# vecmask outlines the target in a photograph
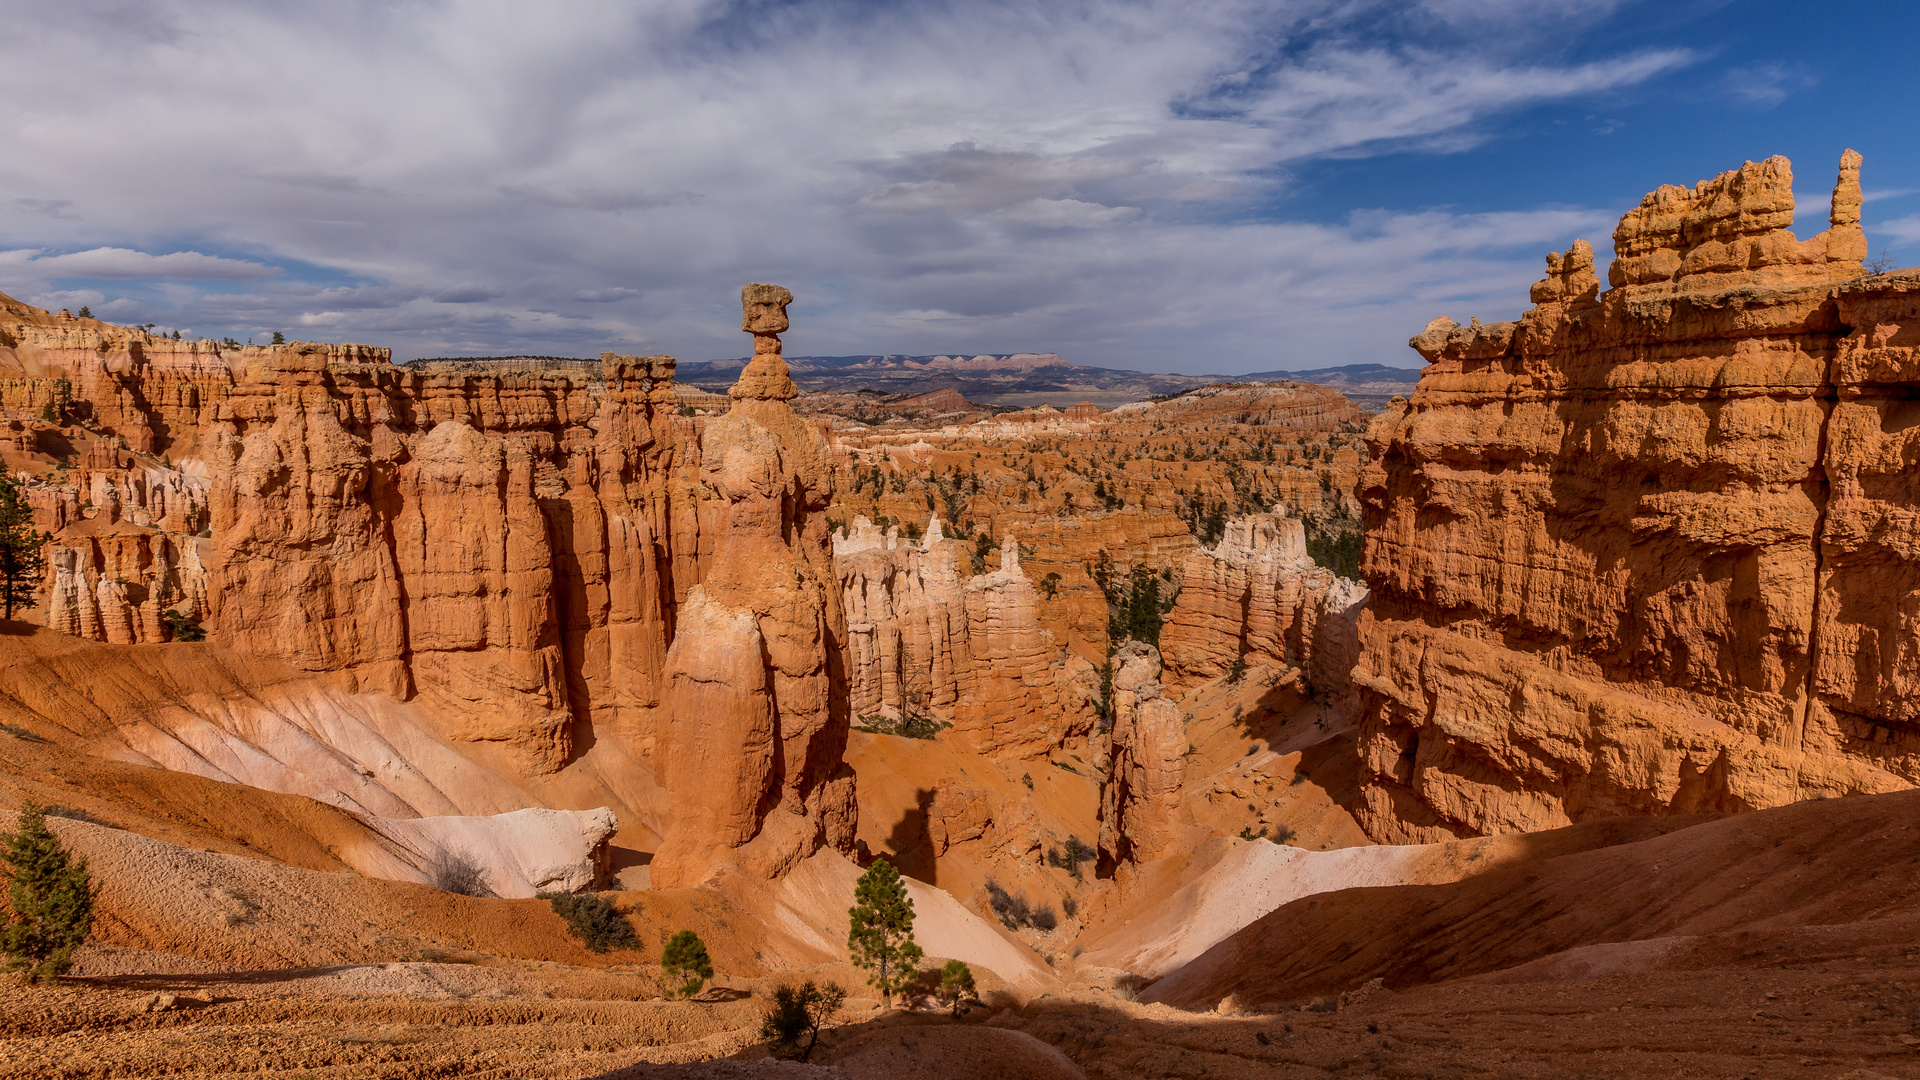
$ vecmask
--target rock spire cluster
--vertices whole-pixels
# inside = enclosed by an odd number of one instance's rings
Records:
[[[1920,279],[1863,272],[1858,153],[1842,156],[1825,232],[1796,239],[1791,165],[1777,156],[1687,187],[1660,187],[1620,220],[1605,293],[1585,242],[1549,259],[1532,308],[1516,322],[1464,326],[1438,319],[1410,343],[1429,363],[1412,400],[1398,400],[1373,423],[1362,481],[1369,602],[1354,679],[1364,687],[1362,825],[1389,843],[1543,829],[1597,816],[1745,810],[1814,797],[1889,790],[1920,782],[1920,662],[1908,645],[1920,564],[1903,535],[1917,502],[1905,464],[1915,450],[1907,399],[1920,389],[1920,353],[1908,330],[1920,317]]]

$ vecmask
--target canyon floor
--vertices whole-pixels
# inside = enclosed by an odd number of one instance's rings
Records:
[[[672,1076],[971,1077],[1021,1076],[1158,1077],[1920,1077],[1920,921],[1910,916],[1829,926],[1756,929],[1582,947],[1485,975],[1395,989],[1369,986],[1268,1011],[1189,1012],[1082,989],[976,1011],[962,1022],[934,1013],[878,1010],[876,1001],[855,998],[836,1020],[807,1068],[765,1062],[757,1029],[767,980],[729,981],[735,1000],[659,1001],[643,972],[469,955],[454,963],[412,962],[291,969],[84,976],[56,989],[0,988],[0,1077],[226,1077],[231,1076],[555,1078]],[[1384,914],[1364,890],[1325,898],[1359,916]],[[152,964],[105,950],[85,960],[90,971]],[[679,1072],[641,1066],[730,1056],[761,1065],[714,1062]],[[794,972],[852,981],[849,969]],[[173,1009],[146,1011],[162,993],[176,996]]]

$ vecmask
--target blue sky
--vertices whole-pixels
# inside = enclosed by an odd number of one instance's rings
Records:
[[[1801,236],[1820,231],[1840,150],[1863,152],[1869,240],[1904,266],[1920,263],[1920,80],[1910,59],[1920,5],[1596,0],[1171,0],[943,3],[428,0],[291,5],[258,0],[13,0],[1,82],[7,155],[0,155],[0,290],[34,303],[209,336],[291,337],[391,345],[397,356],[667,351],[688,360],[741,355],[736,289],[756,279],[795,290],[790,353],[1054,351],[1080,363],[1202,373],[1417,361],[1404,342],[1433,316],[1513,318],[1547,251],[1586,237],[1605,258],[1614,220],[1655,185],[1693,182],[1776,152],[1794,159]]]

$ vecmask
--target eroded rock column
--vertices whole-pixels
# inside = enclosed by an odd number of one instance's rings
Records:
[[[781,355],[778,334],[786,329],[790,292],[777,286],[754,284],[743,289],[743,329],[755,336],[755,355],[731,391],[733,409],[705,429],[699,474],[707,502],[700,517],[716,522],[715,557],[701,584],[690,590],[667,661],[666,719],[656,750],[661,777],[670,793],[675,822],[652,865],[653,883],[664,888],[694,885],[728,864],[760,878],[774,878],[824,845],[850,849],[855,826],[854,779],[843,758],[849,720],[839,664],[846,626],[832,569],[825,512],[831,496],[831,474],[819,433],[787,404],[797,393]]]

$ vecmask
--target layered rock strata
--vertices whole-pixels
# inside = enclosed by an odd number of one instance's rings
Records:
[[[681,622],[667,656],[667,719],[655,757],[674,806],[674,825],[650,869],[658,887],[694,886],[721,865],[734,864],[759,877],[776,877],[824,845],[850,849],[857,824],[853,772],[842,762],[848,730],[842,651],[846,630],[833,569],[825,510],[831,498],[831,474],[820,433],[786,404],[797,394],[781,356],[778,334],[787,329],[790,292],[777,286],[749,285],[743,292],[743,329],[755,336],[755,355],[731,391],[733,408],[706,426],[700,467],[701,513],[726,540],[680,610]]]
[[[1107,869],[1122,863],[1146,863],[1170,854],[1181,831],[1185,798],[1182,786],[1189,747],[1185,713],[1160,683],[1163,662],[1154,646],[1131,641],[1114,652],[1109,777],[1103,787],[1098,847],[1101,867]]]
[[[1411,400],[1398,401],[1373,423],[1362,484],[1367,538],[1363,567],[1371,592],[1354,679],[1365,687],[1363,824],[1376,839],[1398,843],[1548,828],[1596,816],[1752,809],[1813,797],[1882,791],[1920,782],[1912,603],[1910,399],[1920,387],[1913,328],[1920,323],[1920,275],[1864,273],[1857,154],[1843,156],[1826,232],[1804,241],[1792,234],[1792,171],[1784,157],[1746,165],[1689,189],[1661,187],[1621,220],[1604,293],[1587,243],[1555,256],[1518,322],[1464,326],[1438,319],[1411,342],[1429,364]]]
[[[851,846],[853,782],[841,759],[847,719],[838,668],[843,631],[824,515],[832,480],[816,424],[795,416],[778,342],[786,290],[753,285],[746,296],[758,350],[722,417],[704,421],[680,416],[672,358],[604,354],[600,362],[389,362],[385,349],[304,343],[256,348],[177,342],[0,299],[0,412],[13,434],[8,459],[40,463],[29,497],[56,535],[45,609],[55,627],[110,642],[164,641],[167,604],[202,622],[211,641],[312,672],[340,673],[344,689],[429,701],[441,732],[528,776],[554,773],[595,743],[638,791],[664,782],[676,816],[654,880],[691,883],[722,862],[771,877],[822,845]],[[90,447],[60,468],[69,442]]]
[[[1365,588],[1316,565],[1308,555],[1303,521],[1280,510],[1228,521],[1223,537],[1214,547],[1197,549],[1185,559],[1176,602],[1166,617],[1160,640],[1167,686],[1176,692],[1254,664],[1303,669],[1312,688],[1329,695],[1343,693],[1358,650],[1358,616],[1367,596]]]
[[[901,541],[895,529],[883,534],[864,517],[856,517],[851,529],[835,536],[835,564],[848,621],[846,665],[851,711],[855,717],[900,718],[914,713],[952,726],[956,740],[973,751],[996,756],[1038,757],[1091,733],[1097,718],[1098,674],[1088,661],[1066,653],[1040,625],[1038,591],[1020,567],[1017,541],[1003,540],[999,570],[974,575],[970,544],[944,538],[938,519],[931,521],[924,541]]]

